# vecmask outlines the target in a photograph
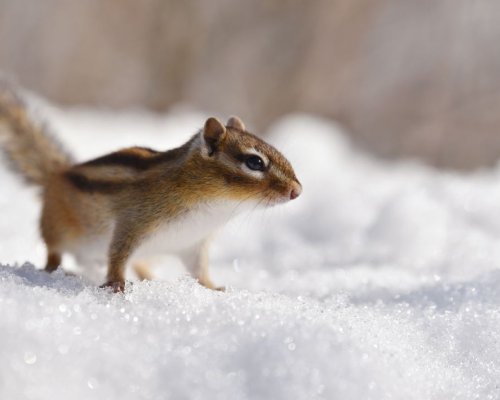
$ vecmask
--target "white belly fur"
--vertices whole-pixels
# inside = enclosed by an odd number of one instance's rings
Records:
[[[229,220],[240,212],[241,208],[238,203],[222,202],[211,204],[205,204],[183,215],[177,219],[166,223],[160,226],[156,231],[143,241],[137,250],[135,255],[139,256],[165,254],[176,254],[185,250],[188,250],[201,242],[222,226]]]
[[[144,239],[131,257],[140,259],[158,255],[169,254],[175,255],[194,247],[220,228],[233,217],[246,209],[250,208],[255,205],[249,202],[245,204],[227,201],[208,204],[203,204],[172,221],[167,222],[159,226],[157,230]],[[109,246],[112,235],[112,230],[104,234],[76,243],[68,249],[76,257],[78,264],[84,265],[95,264],[106,264]]]

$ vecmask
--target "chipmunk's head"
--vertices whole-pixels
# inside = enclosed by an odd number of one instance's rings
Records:
[[[201,133],[202,139],[202,157],[209,162],[212,171],[223,179],[225,193],[229,198],[237,200],[255,200],[260,203],[267,206],[285,202],[296,198],[301,194],[302,188],[289,161],[276,149],[254,135],[246,131],[244,124],[238,117],[231,117],[225,126],[215,118],[208,118]]]

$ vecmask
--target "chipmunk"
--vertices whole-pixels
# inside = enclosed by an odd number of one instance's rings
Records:
[[[13,169],[25,178],[27,182],[41,187],[43,203],[40,221],[41,235],[47,247],[46,271],[52,272],[60,266],[63,253],[72,253],[83,266],[90,258],[107,264],[107,280],[103,287],[110,287],[116,292],[124,291],[125,284],[125,266],[129,261],[136,262],[142,257],[165,253],[178,255],[191,273],[205,287],[215,289],[208,272],[208,244],[212,233],[241,211],[259,206],[270,206],[295,199],[301,194],[302,188],[291,165],[283,155],[272,146],[247,131],[239,117],[230,117],[226,125],[212,117],[207,119],[203,128],[180,147],[165,152],[142,147],[126,148],[83,163],[74,163],[73,159],[53,138],[46,126],[33,122],[24,101],[9,87],[0,89],[0,144]]]

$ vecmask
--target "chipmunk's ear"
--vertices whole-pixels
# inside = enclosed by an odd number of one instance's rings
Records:
[[[224,138],[226,134],[226,128],[217,118],[211,117],[206,120],[203,131],[203,137],[208,148],[208,154],[211,155],[215,152],[220,144]]]
[[[235,128],[244,131],[246,130],[245,126],[243,122],[239,117],[235,116],[231,116],[227,122],[228,123],[226,125],[230,128]]]

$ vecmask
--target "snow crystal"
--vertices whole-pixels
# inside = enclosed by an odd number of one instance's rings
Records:
[[[500,366],[500,273],[498,269],[500,226],[500,168],[465,175],[438,171],[410,162],[387,162],[375,160],[353,149],[333,123],[303,115],[286,117],[271,129],[269,139],[288,155],[304,187],[303,196],[288,205],[241,216],[222,231],[212,248],[212,270],[215,282],[229,287],[225,293],[206,290],[184,274],[177,260],[163,257],[154,261],[154,272],[164,279],[128,284],[124,295],[115,295],[94,285],[104,279],[104,270],[87,271],[64,259],[64,263],[79,274],[73,277],[59,270],[50,275],[40,270],[46,254],[37,232],[38,202],[35,189],[25,188],[8,172],[1,168],[0,273],[0,398],[5,399],[388,399],[499,399]],[[46,110],[62,138],[82,159],[134,143],[162,149],[181,143],[203,123],[203,115],[180,110],[162,118],[144,113],[114,114],[50,108]]]

